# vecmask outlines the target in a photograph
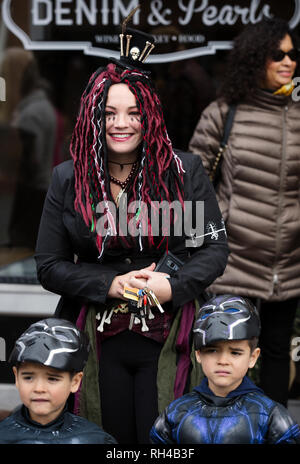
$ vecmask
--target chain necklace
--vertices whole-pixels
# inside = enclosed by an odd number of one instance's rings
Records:
[[[109,159],[108,163],[116,164],[120,166],[122,172],[124,166],[127,165],[132,165],[135,163],[133,162],[125,163],[121,163],[114,161],[110,161]]]
[[[133,163],[127,163],[129,164],[133,164],[130,172],[128,176],[124,181],[120,181],[120,180],[111,175],[110,176],[110,181],[121,187],[122,190],[124,190],[131,180],[132,178],[135,174],[138,166],[138,162],[137,161]]]

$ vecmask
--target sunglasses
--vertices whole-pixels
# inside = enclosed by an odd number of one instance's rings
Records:
[[[271,59],[276,62],[282,61],[285,57],[287,55],[290,59],[292,61],[297,61],[299,56],[299,54],[298,50],[294,48],[295,49],[292,49],[288,52],[284,52],[284,51],[280,49],[276,50],[271,53]]]

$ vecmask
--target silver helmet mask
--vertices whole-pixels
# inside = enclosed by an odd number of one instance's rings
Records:
[[[88,338],[86,334],[78,329],[74,324],[66,320],[54,318],[47,318],[31,325],[18,339],[8,361],[14,364],[25,362],[34,362],[57,369],[64,371],[74,371],[78,372],[82,371],[87,361],[90,346]]]
[[[193,328],[195,349],[197,350],[204,346],[209,345],[217,341],[232,340],[249,340],[254,337],[258,337],[260,333],[260,320],[258,312],[255,307],[248,299],[232,295],[221,295],[211,299],[200,308]]]

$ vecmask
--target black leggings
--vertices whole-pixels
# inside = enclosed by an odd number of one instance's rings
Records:
[[[261,301],[260,313],[262,328],[259,342],[261,353],[260,386],[268,396],[286,406],[288,401],[289,378],[290,366],[290,345],[294,320],[298,302],[297,298],[279,302],[271,302]]]
[[[99,369],[99,379],[103,427],[105,431],[111,434],[120,444],[149,443],[149,432],[158,415],[157,392],[156,380],[158,360],[162,345],[144,336],[127,330],[109,338],[102,342]]]

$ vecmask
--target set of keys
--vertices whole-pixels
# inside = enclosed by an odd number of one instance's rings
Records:
[[[125,304],[128,306],[128,311],[131,313],[129,325],[129,330],[132,330],[133,324],[142,324],[141,332],[149,331],[149,327],[147,326],[146,319],[151,320],[155,317],[150,308],[156,306],[162,314],[164,311],[159,301],[153,291],[146,287],[142,289],[124,287],[124,288],[123,296],[129,301]],[[102,333],[104,330],[104,324],[110,324],[115,309],[108,310],[106,309],[102,315],[98,313],[95,318],[100,321],[99,325],[96,329]],[[120,312],[128,312],[125,309]]]
[[[142,289],[133,288],[129,288],[125,286],[123,296],[129,300],[128,305],[128,309],[131,314],[129,326],[129,330],[131,330],[134,323],[136,324],[141,323],[142,325],[141,332],[149,331],[148,325],[147,327],[146,319],[152,319],[155,317],[152,311],[151,312],[151,307],[156,306],[162,314],[164,311],[156,296],[153,291],[146,287]]]

